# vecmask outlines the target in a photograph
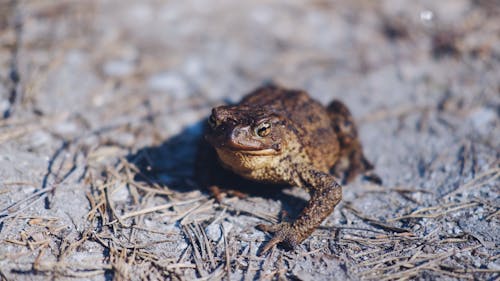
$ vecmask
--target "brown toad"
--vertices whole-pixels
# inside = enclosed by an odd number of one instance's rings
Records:
[[[344,104],[335,100],[326,108],[311,98],[305,91],[285,89],[274,85],[267,85],[250,93],[237,105],[220,106],[213,109],[208,121],[209,126],[204,137],[215,150],[216,156],[223,167],[246,179],[259,182],[275,184],[283,184],[302,187],[310,192],[310,200],[293,223],[284,222],[274,225],[259,225],[258,229],[275,234],[273,238],[265,245],[261,253],[265,253],[276,244],[280,243],[289,248],[294,248],[310,235],[334,209],[342,197],[342,189],[335,176],[342,177],[346,183],[359,173],[371,170],[373,166],[364,157],[352,116]],[[198,177],[204,185],[210,186],[215,183],[215,174],[217,167],[206,158],[202,161],[211,166]],[[377,176],[372,174],[372,180],[379,181]]]

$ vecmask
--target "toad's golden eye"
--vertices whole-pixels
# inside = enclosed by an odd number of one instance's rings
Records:
[[[208,123],[212,129],[214,129],[218,126],[217,125],[216,119],[214,115],[210,115],[209,120],[208,118]]]
[[[263,122],[256,127],[255,131],[258,136],[263,137],[267,136],[270,134],[271,130],[271,123],[267,122]]]

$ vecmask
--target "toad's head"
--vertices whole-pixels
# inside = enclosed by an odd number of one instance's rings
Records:
[[[266,165],[270,165],[271,160],[284,153],[287,147],[286,118],[282,117],[277,113],[267,110],[246,105],[238,105],[234,106],[222,106],[214,108],[208,122],[210,127],[205,136],[208,142],[215,148],[220,159],[225,165],[233,169],[256,169]]]

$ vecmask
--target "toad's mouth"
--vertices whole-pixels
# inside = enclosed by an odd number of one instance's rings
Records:
[[[211,135],[208,135],[204,137],[213,147],[222,152],[229,153],[237,153],[255,156],[277,155],[281,153],[280,147],[282,146],[278,145],[273,146],[265,145],[261,142],[248,140],[242,141],[237,141],[233,139],[222,138],[220,137],[215,137]]]
[[[243,150],[237,151],[243,154],[259,156],[275,155],[279,154],[279,152],[271,148],[267,149],[255,150]]]
[[[281,153],[272,148],[262,149],[257,149],[259,150],[253,149],[248,149],[236,148],[225,146],[221,146],[223,147],[216,147],[216,148],[219,152],[226,153],[237,153],[254,156],[266,156],[277,155]]]

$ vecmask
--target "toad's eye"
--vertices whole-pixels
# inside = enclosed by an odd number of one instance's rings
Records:
[[[217,125],[216,119],[214,115],[210,115],[209,120],[208,118],[208,123],[212,129],[214,129],[218,126]]]
[[[269,135],[271,131],[271,123],[267,122],[262,122],[264,123],[259,124],[255,129],[256,134],[261,137],[265,137]]]

